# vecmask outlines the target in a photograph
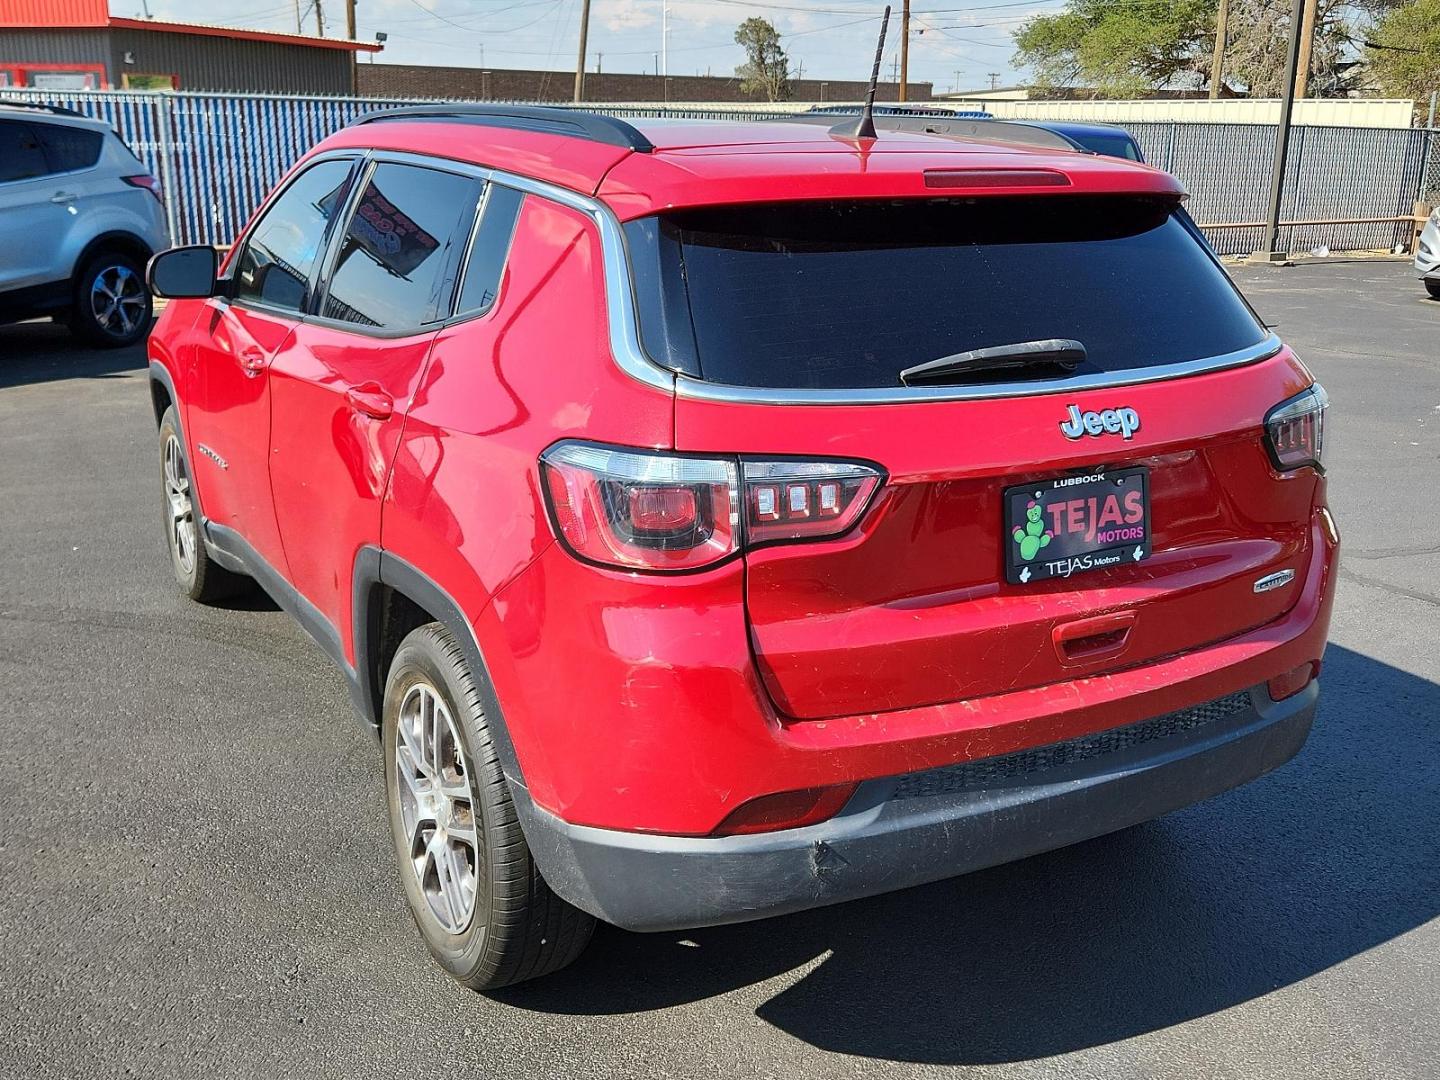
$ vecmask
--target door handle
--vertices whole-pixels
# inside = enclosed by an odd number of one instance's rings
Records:
[[[394,407],[393,398],[382,390],[374,383],[366,383],[347,389],[345,395],[347,403],[352,410],[373,419],[384,420],[392,415]]]
[[[50,202],[58,204],[67,204],[75,202],[78,196],[73,193],[60,191],[50,197]]]
[[[241,349],[237,356],[238,363],[247,376],[252,377],[258,376],[264,369],[266,357],[262,350],[253,346],[248,346]]]

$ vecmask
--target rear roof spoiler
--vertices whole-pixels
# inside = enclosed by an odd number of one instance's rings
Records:
[[[1002,120],[955,117],[942,114],[924,115],[879,114],[873,118],[877,130],[933,135],[1015,145],[1033,146],[1039,148],[1086,152],[1080,144],[1056,132],[1022,123]],[[837,111],[796,114],[763,122],[801,123],[831,127],[836,125],[837,117],[848,114]],[[842,121],[840,127],[851,127]]]

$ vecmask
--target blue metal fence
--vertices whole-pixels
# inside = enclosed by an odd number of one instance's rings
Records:
[[[229,94],[0,90],[0,101],[17,100],[68,107],[109,122],[164,184],[175,243],[231,243],[264,195],[303,152],[365,111],[404,102],[346,97],[289,97]],[[1420,130],[1297,127],[1291,146],[1285,220],[1347,219],[1352,223],[1302,226],[1282,231],[1281,244],[1301,251],[1323,244],[1335,250],[1387,247],[1408,242],[1412,226],[1402,220],[1426,188],[1440,186],[1440,134]],[[1271,125],[1180,123],[1130,124],[1149,160],[1177,176],[1191,193],[1190,211],[1199,223],[1231,226],[1205,230],[1221,254],[1250,252],[1261,243],[1261,228],[1236,226],[1264,219],[1274,135]],[[785,112],[761,108],[655,106],[600,106],[614,115],[638,116],[775,118]]]

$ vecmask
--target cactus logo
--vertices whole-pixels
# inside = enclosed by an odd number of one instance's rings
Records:
[[[1027,503],[1026,521],[1023,527],[1017,526],[1013,531],[1013,539],[1018,545],[1020,558],[1027,562],[1033,560],[1042,548],[1048,545],[1053,537],[1053,532],[1044,526],[1042,506],[1037,502],[1033,500]]]

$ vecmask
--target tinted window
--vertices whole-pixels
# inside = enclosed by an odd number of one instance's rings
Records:
[[[46,161],[38,139],[30,125],[16,122],[0,121],[0,182],[19,180],[44,175],[47,171]]]
[[[100,132],[74,127],[48,124],[34,126],[44,148],[51,172],[67,172],[90,168],[98,161],[104,136]]]
[[[701,377],[728,384],[785,388],[895,387],[901,369],[962,351],[1051,338],[1079,339],[1089,351],[1077,374],[1130,369],[1220,355],[1258,344],[1266,335],[1220,269],[1176,216],[1176,202],[1130,197],[1053,196],[1037,198],[786,204],[716,208],[665,215],[656,242],[679,248]],[[641,297],[641,318],[675,309]],[[628,229],[632,248],[644,242],[642,229]]]
[[[318,163],[301,174],[266,211],[249,236],[234,273],[234,297],[294,311],[303,311],[314,282],[315,265],[322,249],[330,220],[341,210],[349,190],[352,163],[348,160],[335,160]]]
[[[480,221],[474,236],[466,265],[456,312],[462,314],[476,314],[488,310],[496,298],[523,197],[521,193],[497,184],[491,184],[486,195]]]
[[[384,163],[377,165],[357,203],[328,281],[323,313],[329,317],[368,326],[395,329],[417,327],[448,311],[455,259],[473,221],[481,185],[478,180],[422,167]]]

